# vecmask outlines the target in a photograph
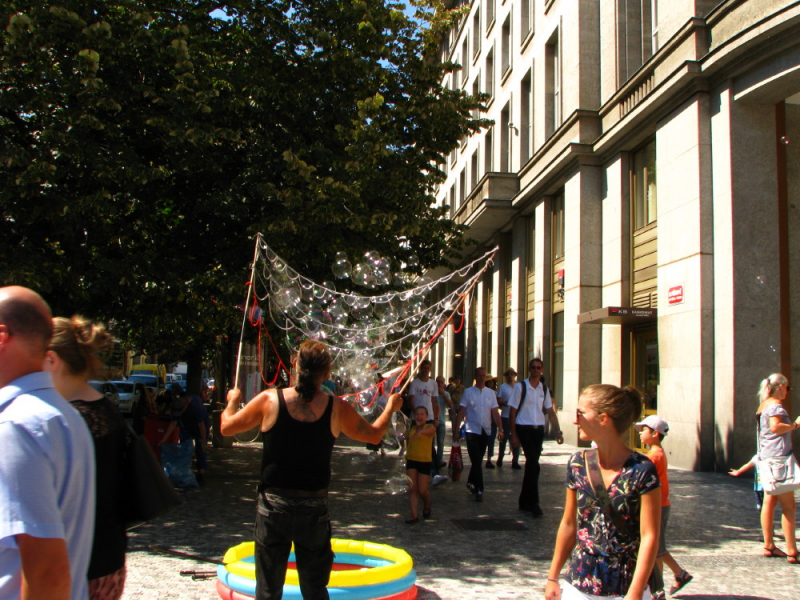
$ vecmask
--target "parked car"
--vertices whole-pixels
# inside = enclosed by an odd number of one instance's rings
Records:
[[[145,386],[152,389],[154,396],[157,396],[165,391],[161,386],[161,383],[158,376],[134,373],[128,377],[128,381],[132,381],[141,383]]]
[[[130,380],[128,381],[117,381],[111,382],[116,386],[119,396],[119,406],[120,412],[127,415],[132,413],[138,402],[143,401],[146,393],[144,384],[137,381]]]
[[[99,381],[93,380],[88,383],[96,390],[102,393],[115,404],[119,405],[120,400],[118,391],[114,383],[109,381]]]

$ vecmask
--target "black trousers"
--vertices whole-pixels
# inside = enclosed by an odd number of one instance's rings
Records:
[[[327,588],[334,557],[331,547],[331,528],[327,496],[318,498],[301,498],[281,496],[268,493],[259,494],[255,527],[256,600],[281,600],[292,541],[295,545],[295,554],[300,588],[304,600],[329,600]]]
[[[482,468],[483,457],[486,451],[490,435],[482,431],[482,434],[466,433],[467,449],[471,464],[470,470],[467,481],[475,486],[476,491],[483,492],[484,488]]]
[[[539,498],[538,481],[540,473],[540,467],[539,462],[543,447],[544,433],[544,426],[517,425],[516,430],[526,461],[523,481],[518,503],[520,509],[529,510],[539,507]]]

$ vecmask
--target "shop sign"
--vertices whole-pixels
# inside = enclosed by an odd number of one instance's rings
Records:
[[[668,289],[668,305],[675,305],[682,304],[684,300],[684,284],[673,286]]]

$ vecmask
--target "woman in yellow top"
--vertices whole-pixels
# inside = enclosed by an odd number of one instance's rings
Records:
[[[432,438],[435,433],[435,426],[431,423],[425,423],[428,419],[428,412],[426,406],[418,406],[414,413],[414,422],[411,426],[409,432],[403,436],[408,442],[406,469],[410,482],[409,498],[411,510],[411,518],[404,522],[409,525],[418,523],[418,505],[420,497],[423,502],[423,518],[428,519],[431,514],[429,484],[432,465]]]

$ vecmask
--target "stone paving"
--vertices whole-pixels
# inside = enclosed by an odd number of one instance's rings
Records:
[[[384,457],[374,456],[361,446],[341,437],[334,451],[331,501],[334,537],[371,541],[403,548],[414,558],[420,600],[495,599],[541,599],[564,500],[564,466],[574,448],[546,442],[542,462],[541,491],[545,516],[537,520],[517,510],[517,497],[523,472],[505,467],[484,471],[486,490],[483,503],[477,503],[465,488],[466,470],[459,483],[447,482],[432,489],[432,519],[410,527],[402,522],[409,514],[407,494],[392,495],[395,486],[384,483],[404,474],[402,461],[395,452]],[[687,600],[797,600],[800,596],[800,566],[789,565],[785,559],[762,559],[758,515],[754,506],[751,478],[670,469],[672,509],[668,532],[669,548],[678,561],[695,579],[675,597]],[[214,578],[195,581],[179,574],[181,570],[214,571],[215,565],[153,552],[154,545],[219,560],[227,548],[251,537],[255,511],[254,502],[256,478],[260,462],[260,444],[236,444],[231,448],[211,449],[206,485],[202,489],[183,492],[184,505],[162,519],[137,528],[130,536],[125,600],[171,598],[186,600],[211,600],[217,597]],[[519,528],[513,531],[463,530],[459,520],[490,519]],[[776,518],[776,537],[779,547],[784,546]]]

